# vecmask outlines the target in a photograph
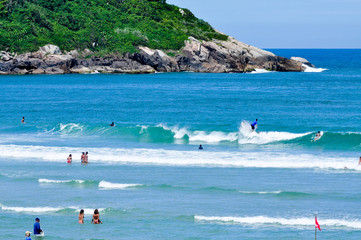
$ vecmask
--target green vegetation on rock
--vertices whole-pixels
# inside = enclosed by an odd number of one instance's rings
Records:
[[[62,50],[83,49],[88,48],[95,52],[110,53],[136,52],[136,47],[141,45],[153,48],[179,50],[184,44],[184,40],[191,36],[201,40],[208,40],[215,39],[226,40],[228,37],[215,31],[208,23],[195,17],[189,10],[168,4],[163,0],[0,0],[0,50],[15,52],[36,51],[39,47],[49,43],[59,46]]]

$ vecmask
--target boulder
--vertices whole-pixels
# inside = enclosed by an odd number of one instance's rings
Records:
[[[44,46],[39,48],[39,52],[43,53],[45,55],[50,54],[54,55],[55,53],[56,55],[61,54],[61,51],[59,47],[51,44],[48,44]]]
[[[78,67],[74,67],[70,69],[70,72],[73,73],[83,74],[84,73],[91,73],[92,71],[91,69],[83,66],[76,66]]]
[[[296,62],[301,62],[303,64],[307,65],[307,66],[315,68],[316,67],[307,60],[307,59],[300,57],[291,57],[291,60],[298,61]]]
[[[45,69],[45,74],[64,74],[64,70],[61,69],[56,67],[49,67]]]
[[[35,74],[45,74],[45,70],[41,68],[38,68],[34,70],[30,73]]]

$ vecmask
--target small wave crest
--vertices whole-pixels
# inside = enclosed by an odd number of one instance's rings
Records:
[[[47,214],[56,213],[65,213],[69,212],[72,214],[76,213],[74,212],[78,212],[82,209],[79,207],[72,206],[66,207],[51,207],[47,206],[39,207],[13,207],[7,206],[0,204],[0,209],[3,211],[7,211],[19,213],[34,214],[34,215],[38,214],[42,214],[49,213]],[[84,208],[84,214],[89,215],[93,214],[94,210],[95,209],[88,208]],[[98,208],[98,212],[102,212],[106,210],[106,208]]]
[[[116,189],[126,189],[138,187],[145,186],[141,184],[131,184],[113,183],[109,182],[102,180],[104,181],[100,181],[98,187],[101,189],[107,190]]]
[[[83,180],[59,180],[43,179],[38,179],[38,182],[41,183],[74,183],[81,184],[86,182]]]
[[[245,225],[270,225],[276,227],[285,226],[299,228],[299,227],[303,228],[305,227],[314,226],[314,218],[277,218],[264,216],[246,217],[231,217],[233,216],[228,217],[210,216],[211,217],[203,216],[193,216],[196,221],[212,222],[229,223]],[[357,220],[335,219],[325,219],[319,218],[318,221],[322,226],[326,226],[329,228],[346,228],[361,229],[361,221]]]

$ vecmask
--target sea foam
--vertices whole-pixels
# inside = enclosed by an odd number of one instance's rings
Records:
[[[133,148],[89,148],[90,155],[89,159],[90,163],[123,164],[129,164],[183,166],[227,167],[248,168],[296,168],[336,170],[344,170],[344,169],[361,171],[357,164],[357,159],[350,157],[345,157],[332,154],[315,155],[310,153],[301,153],[282,151],[198,151],[173,150],[159,149]],[[66,153],[82,152],[81,148],[59,147],[35,146],[11,145],[0,145],[0,158],[7,158],[18,159],[22,161],[32,161],[37,160],[49,162],[66,162]]]
[[[322,72],[327,70],[329,69],[319,68],[315,68],[305,65],[307,64],[302,64],[302,66],[306,68],[304,71],[305,72]]]
[[[269,225],[275,227],[287,226],[288,227],[303,228],[311,226],[314,226],[315,222],[315,218],[277,218],[264,216],[244,217],[236,217],[228,216],[230,217],[209,216],[211,217],[203,216],[194,216],[195,220],[200,221],[220,223],[229,223],[245,225]],[[326,219],[318,218],[318,221],[321,227],[328,228],[346,228],[361,229],[361,221],[353,219],[354,220],[338,219]]]

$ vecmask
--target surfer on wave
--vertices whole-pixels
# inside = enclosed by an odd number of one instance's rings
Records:
[[[256,119],[251,125],[252,130],[253,130],[254,132],[257,127],[258,119]]]

